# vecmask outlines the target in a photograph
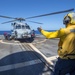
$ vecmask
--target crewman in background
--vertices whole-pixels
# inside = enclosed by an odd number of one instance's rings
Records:
[[[56,62],[53,75],[66,75],[68,73],[71,75],[75,75],[75,14],[73,11],[72,13],[68,13],[64,18],[63,20],[63,24],[65,24],[65,28],[62,28],[58,30],[53,32],[49,32],[44,30],[40,27],[36,28],[40,31],[39,32],[43,33],[41,34],[44,35],[46,38],[50,39],[51,38],[59,38],[58,49],[58,54],[59,56],[57,62]]]
[[[7,32],[3,32],[5,33],[3,34],[5,39],[7,39]]]

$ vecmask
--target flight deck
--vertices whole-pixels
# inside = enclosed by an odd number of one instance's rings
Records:
[[[58,56],[57,55],[57,49],[58,39],[47,39],[41,35],[42,36],[38,35],[37,35],[34,40],[35,41],[30,42],[23,40],[22,42],[17,40],[5,40],[3,36],[0,36],[0,75],[52,75],[53,71],[53,68]]]

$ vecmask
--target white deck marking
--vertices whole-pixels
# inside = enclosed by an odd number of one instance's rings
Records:
[[[47,59],[47,57],[42,53],[35,46],[33,46],[33,44],[30,43],[28,43],[31,46],[35,52],[39,53],[45,60],[44,60],[41,58],[45,62],[47,61],[49,64],[53,65],[53,63]],[[47,60],[45,61],[45,60]]]
[[[0,40],[1,43],[3,41],[1,40]]]
[[[9,44],[14,45],[20,45],[16,42],[17,43],[11,43],[5,42],[1,40],[0,41],[0,42],[4,44],[8,44],[9,46]]]
[[[37,44],[45,42],[47,39],[45,39],[39,42],[33,43],[31,44],[36,44],[39,43]]]
[[[58,55],[50,57],[46,58],[49,60],[54,60],[58,58]]]
[[[19,68],[27,66],[33,65],[37,64],[42,63],[41,60],[37,59],[35,60],[30,61],[19,63],[9,65],[1,66],[0,67],[0,73],[1,71],[5,71],[9,70]]]
[[[13,41],[16,43],[11,43],[5,42],[1,40],[0,39],[0,43],[6,44],[10,45],[8,44],[15,45],[19,45],[18,42],[20,41]],[[43,39],[45,40],[38,42],[32,44],[41,43],[42,43],[46,41],[48,39]]]

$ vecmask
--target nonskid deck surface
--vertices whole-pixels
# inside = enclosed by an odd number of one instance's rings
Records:
[[[3,74],[8,75],[25,75],[23,74],[28,75],[51,75],[52,71],[50,68],[50,65],[53,66],[51,65],[55,64],[57,57],[56,59],[57,55],[57,47],[58,39],[52,39],[48,40],[50,39],[45,39],[45,38],[41,36],[37,36],[31,43],[27,42],[20,42],[16,40],[12,40],[10,41],[4,40],[4,39],[0,37],[1,38],[0,43],[0,75],[5,75]],[[48,63],[49,65],[45,64]]]

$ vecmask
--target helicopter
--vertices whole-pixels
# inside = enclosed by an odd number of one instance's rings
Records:
[[[11,34],[7,34],[6,36],[6,34],[4,35],[6,39],[24,39],[28,38],[33,39],[35,36],[35,31],[33,29],[32,31],[30,27],[27,23],[23,23],[22,21],[26,21],[28,19],[41,17],[46,16],[53,15],[57,14],[64,13],[72,11],[74,11],[74,8],[66,10],[50,13],[41,15],[35,16],[24,18],[16,18],[5,16],[0,15],[0,17],[11,19],[13,19],[13,20],[1,23],[3,24],[11,22],[13,22],[13,23],[10,24],[13,26],[13,29]],[[31,21],[28,22],[31,22],[39,24],[43,24],[43,23]],[[14,22],[15,21],[20,21],[18,22]]]
[[[21,22],[26,20],[23,18],[14,18],[12,19],[16,19],[11,21],[1,23],[3,24],[7,23],[12,22],[14,23],[11,23],[11,24],[13,28],[11,31],[11,34],[5,32],[4,35],[4,36],[6,40],[17,39],[34,39],[35,37],[35,32],[33,28],[33,31],[27,23],[25,23]],[[0,17],[6,18],[10,18],[11,17],[3,16],[0,15]],[[29,21],[35,23],[42,24],[42,23],[31,21]],[[14,22],[15,21],[20,21],[18,22]]]

